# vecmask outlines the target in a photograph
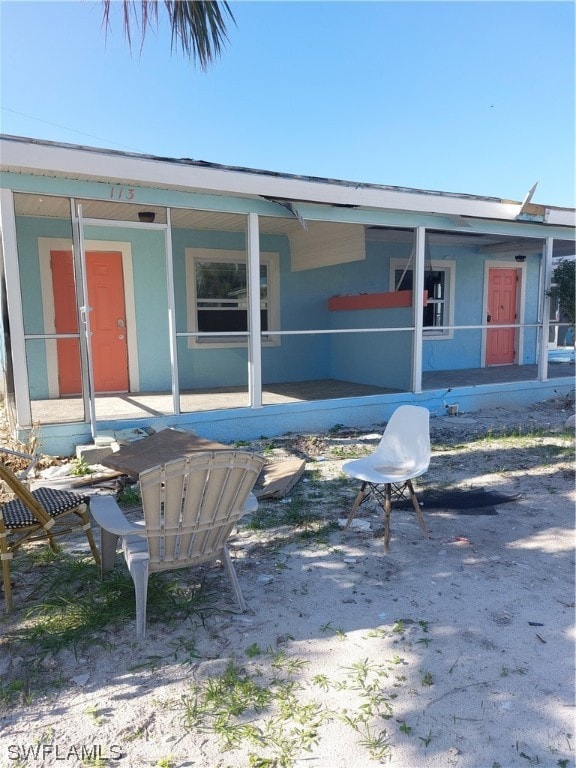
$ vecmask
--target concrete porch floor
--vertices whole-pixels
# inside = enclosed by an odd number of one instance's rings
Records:
[[[319,380],[267,385],[263,388],[263,406],[297,402],[396,394],[401,391],[351,382],[332,380]],[[423,387],[425,391],[488,385],[493,384],[536,381],[537,365],[526,365],[430,372],[423,374]],[[132,393],[97,395],[96,400],[96,420],[101,421],[158,417],[173,414],[172,395],[168,392],[154,393]],[[248,393],[246,387],[232,387],[187,391],[180,394],[181,413],[192,413],[234,408],[244,408],[248,406]],[[34,423],[51,424],[85,421],[82,398],[70,398],[32,401],[32,416]],[[550,363],[548,370],[548,379],[575,377],[575,363]]]

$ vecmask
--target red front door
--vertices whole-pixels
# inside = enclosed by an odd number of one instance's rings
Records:
[[[121,253],[112,251],[108,252],[86,252],[86,262],[88,293],[88,301],[90,308],[91,344],[95,392],[128,392],[128,362],[122,257]],[[56,333],[77,332],[76,305],[71,252],[51,252],[51,261],[55,308],[55,321]],[[60,394],[79,394],[81,390],[79,346],[77,340],[58,340],[57,347]]]
[[[86,255],[88,296],[91,309],[90,316],[90,323],[95,392],[124,392],[128,390],[128,363],[122,256],[120,252],[88,252]]]
[[[488,284],[487,323],[492,327],[487,331],[486,348],[486,366],[513,364],[515,360],[515,350],[516,328],[494,328],[493,326],[512,324],[516,323],[517,293],[518,278],[516,269],[498,268],[489,269]]]

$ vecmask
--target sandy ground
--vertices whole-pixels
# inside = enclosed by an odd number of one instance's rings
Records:
[[[518,500],[487,509],[425,511],[431,538],[425,540],[412,512],[394,510],[390,554],[376,533],[383,522],[378,508],[368,506],[359,516],[370,528],[331,531],[325,539],[295,537],[288,526],[256,532],[243,525],[232,541],[237,572],[251,612],[236,614],[223,572],[208,569],[219,587],[222,612],[165,625],[150,620],[145,642],[136,643],[133,622],[110,632],[108,650],[93,645],[76,655],[70,649],[34,661],[55,684],[25,699],[0,698],[0,765],[5,766],[105,765],[217,768],[367,768],[380,764],[403,768],[501,768],[574,766],[574,477],[572,455],[557,450],[555,435],[573,411],[570,401],[560,400],[522,412],[500,411],[431,419],[433,461],[417,488],[423,499],[427,485],[441,488],[448,484],[521,495]],[[333,434],[275,441],[275,455],[301,455],[307,459],[307,473],[288,499],[263,504],[264,509],[299,499],[332,521],[346,516],[358,488],[349,480],[323,490],[322,482],[339,478],[344,454],[360,445],[374,447],[377,433],[369,435]],[[222,726],[223,714],[206,705],[209,687],[232,677],[252,686],[252,705]],[[477,437],[519,426],[526,431],[540,426],[550,433],[526,445]],[[0,648],[0,668],[4,690],[30,660],[14,656],[9,643]],[[5,636],[23,620],[23,605],[0,624]],[[232,687],[219,694],[229,708],[234,700]]]

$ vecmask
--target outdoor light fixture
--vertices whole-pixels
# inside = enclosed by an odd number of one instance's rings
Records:
[[[155,219],[155,212],[151,211],[139,211],[138,214],[139,221],[145,223],[153,223]]]
[[[526,260],[526,256],[522,254],[519,254],[515,256],[515,261],[518,262],[525,262]]]

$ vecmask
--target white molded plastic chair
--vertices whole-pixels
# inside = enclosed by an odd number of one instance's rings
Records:
[[[257,509],[257,500],[251,492],[264,464],[264,458],[245,451],[225,450],[199,453],[171,461],[140,473],[140,485],[144,520],[136,523],[128,521],[111,496],[94,496],[91,500],[91,510],[94,518],[101,528],[102,572],[113,570],[118,536],[122,537],[122,549],[135,586],[137,638],[144,639],[145,631],[148,575],[152,572],[189,567],[211,559],[221,559],[232,584],[236,599],[242,612],[247,609],[226,545],[235,523],[246,513]]]
[[[427,539],[428,533],[421,510],[411,480],[426,472],[429,466],[431,453],[429,431],[429,411],[424,407],[404,405],[397,408],[390,418],[380,442],[374,453],[364,458],[348,462],[342,466],[343,473],[362,481],[362,485],[348,518],[346,528],[350,525],[360,505],[372,496],[381,504],[385,514],[385,527],[384,540],[386,551],[389,547],[390,537],[390,517],[393,493],[405,499],[405,492],[408,491],[421,528]]]

